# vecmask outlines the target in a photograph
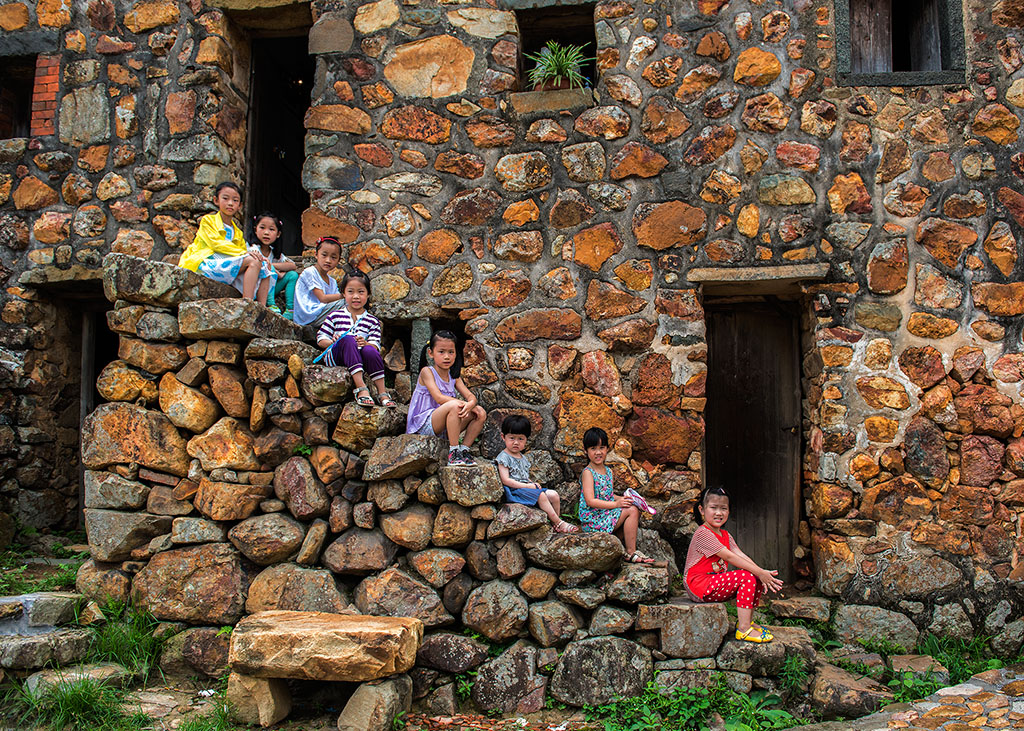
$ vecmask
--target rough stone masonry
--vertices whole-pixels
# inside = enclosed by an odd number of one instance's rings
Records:
[[[700,485],[706,351],[701,271],[731,269],[771,276],[826,271],[804,282],[804,512],[796,561],[820,592],[855,607],[881,607],[877,626],[966,635],[983,631],[1010,654],[1024,639],[1019,567],[1024,489],[1023,304],[1018,245],[1024,223],[1024,153],[1019,152],[1019,111],[1024,102],[1024,14],[1014,0],[963,2],[964,80],[944,85],[845,87],[838,72],[837,12],[833,0],[716,0],[598,3],[594,12],[599,77],[592,94],[520,97],[519,34],[514,12],[482,1],[341,3],[314,0],[309,34],[318,69],[308,114],[303,184],[314,202],[303,217],[304,241],[329,232],[344,241],[347,264],[373,273],[377,312],[387,319],[460,318],[469,336],[465,377],[494,416],[525,412],[556,463],[578,462],[581,429],[600,422],[612,433],[618,484],[640,486],[661,514],[655,527],[676,542],[692,528],[686,516]],[[259,0],[38,1],[0,4],[1,52],[36,55],[44,79],[58,60],[53,110],[41,103],[37,131],[52,117],[54,133],[0,141],[0,264],[6,283],[0,315],[0,499],[7,514],[38,528],[70,524],[76,513],[79,375],[67,355],[78,324],[60,296],[101,280],[101,263],[113,252],[172,262],[191,239],[215,183],[244,172],[250,48],[244,13],[259,11]],[[120,356],[101,372],[102,416],[118,412],[139,435],[157,427],[174,446],[190,432],[232,442],[265,385],[287,383],[281,354],[242,361],[231,347],[212,356],[178,330],[183,315],[173,297],[112,311]],[[269,497],[259,465],[248,456],[227,475],[201,474],[234,496],[186,495],[212,511]],[[195,464],[172,449],[179,462],[126,469],[137,505],[186,479]],[[214,526],[203,524],[206,558],[244,586],[240,557]],[[277,391],[276,429],[319,447],[290,401],[303,395]],[[155,411],[176,382],[202,396],[188,414]],[[169,535],[167,514],[150,510],[132,530],[151,538]],[[130,547],[96,559],[119,564],[124,581],[137,570]],[[321,436],[336,426],[333,410],[315,426]]]

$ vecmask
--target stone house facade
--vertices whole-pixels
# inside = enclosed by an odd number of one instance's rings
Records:
[[[596,423],[611,432],[619,483],[641,486],[659,509],[658,526],[673,541],[686,537],[694,497],[726,453],[741,463],[754,453],[797,455],[767,500],[748,483],[750,526],[781,523],[780,537],[764,539],[768,560],[827,595],[901,611],[919,627],[961,634],[984,630],[1020,645],[1019,555],[1024,467],[1019,239],[1024,221],[1024,154],[1019,151],[1019,110],[1024,104],[1024,8],[1015,0],[934,2],[939,52],[929,64],[896,70],[862,66],[863,25],[856,0],[694,0],[597,3],[572,16],[593,24],[596,83],[591,91],[524,92],[521,40],[545,10],[509,2],[203,0],[42,0],[0,4],[0,70],[34,64],[33,84],[21,93],[20,135],[0,142],[0,264],[3,268],[0,506],[22,523],[41,528],[73,525],[77,511],[79,422],[96,400],[155,400],[155,376],[134,359],[130,338],[106,335],[100,266],[109,251],[173,261],[190,240],[217,181],[246,178],[265,151],[247,133],[274,112],[254,109],[253,49],[268,35],[305,36],[315,65],[304,123],[302,242],[330,233],[344,241],[347,264],[372,273],[376,310],[413,353],[431,327],[449,325],[467,336],[465,376],[497,421],[511,410],[530,414],[541,446],[579,468],[581,432]],[[749,318],[716,350],[713,319],[764,310],[790,323],[783,356],[772,358],[772,337]],[[792,359],[792,389],[774,389],[774,374],[740,386],[748,362],[728,356],[767,338],[765,361]],[[716,413],[715,389],[723,395],[748,388],[747,406]],[[791,397],[790,417],[743,411]],[[793,435],[784,445],[767,438],[768,431]]]

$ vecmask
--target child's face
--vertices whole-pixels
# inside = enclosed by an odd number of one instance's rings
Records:
[[[508,433],[510,434],[502,434],[506,449],[510,454],[517,455],[521,453],[525,450],[527,442],[527,437],[521,434]]]
[[[277,226],[275,221],[267,216],[258,221],[255,230],[256,236],[260,243],[266,246],[272,245],[280,236],[280,230]]]
[[[216,195],[215,202],[221,214],[229,218],[234,216],[240,206],[240,195],[234,188],[224,188]]]
[[[727,497],[720,495],[711,495],[706,498],[704,505],[700,507],[701,514],[706,524],[715,529],[719,529],[724,525],[728,518],[729,514],[729,501]]]
[[[359,280],[350,280],[346,285],[343,294],[344,298],[349,309],[360,313],[365,307],[369,296],[365,284]]]
[[[324,275],[337,267],[340,257],[340,248],[334,244],[323,243],[316,252],[316,266]]]
[[[591,463],[596,464],[602,464],[606,458],[609,448],[607,444],[599,444],[599,445],[587,448],[586,451],[587,456]]]
[[[453,341],[445,339],[438,339],[433,348],[428,348],[428,353],[436,366],[444,370],[449,370],[456,360],[456,347]]]

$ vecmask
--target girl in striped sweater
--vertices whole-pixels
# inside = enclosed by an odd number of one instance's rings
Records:
[[[371,407],[375,403],[366,384],[366,378],[373,382],[381,405],[393,409],[396,403],[387,392],[384,379],[384,365],[381,352],[382,327],[379,319],[365,309],[371,293],[370,278],[359,270],[346,274],[341,281],[341,291],[346,307],[334,310],[326,318],[317,332],[317,344],[326,350],[324,363],[329,366],[343,365],[348,368],[355,385],[356,404]]]

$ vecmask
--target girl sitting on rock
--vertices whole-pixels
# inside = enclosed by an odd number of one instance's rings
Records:
[[[296,283],[294,301],[294,322],[299,325],[311,325],[317,330],[332,312],[346,306],[335,279],[329,274],[338,266],[342,252],[342,244],[333,237],[321,237],[316,244],[314,265],[305,269]]]
[[[264,258],[261,254],[250,252],[241,231],[233,219],[241,204],[240,188],[234,182],[222,182],[216,187],[214,201],[219,211],[201,217],[198,231],[193,241],[180,257],[179,266],[190,270],[217,281],[234,286],[247,298],[265,302],[270,285],[270,268],[264,268]]]
[[[720,602],[735,596],[738,616],[735,639],[759,643],[770,642],[774,637],[763,627],[751,623],[752,613],[765,589],[776,593],[784,585],[777,577],[778,571],[762,569],[741,550],[723,527],[729,515],[729,496],[722,487],[706,487],[701,493],[698,503],[694,508],[694,517],[699,525],[690,542],[683,574],[688,592],[696,602]],[[737,569],[729,570],[730,565]]]
[[[323,357],[324,363],[329,366],[343,365],[347,367],[354,383],[356,403],[362,406],[375,406],[366,383],[363,372],[375,386],[380,404],[388,408],[394,408],[396,404],[386,390],[381,345],[382,328],[380,320],[365,309],[371,293],[370,277],[359,270],[344,275],[341,284],[345,307],[331,311],[317,331],[317,344],[325,350]]]
[[[251,253],[261,255],[263,259],[263,266],[270,274],[266,305],[273,311],[281,313],[274,300],[278,293],[284,292],[285,308],[283,315],[292,320],[295,283],[298,278],[297,265],[289,258],[284,256],[282,239],[283,225],[280,219],[268,210],[253,217],[252,243],[249,248]]]
[[[613,477],[605,462],[609,447],[609,437],[603,429],[595,427],[586,431],[583,438],[583,445],[589,462],[581,474],[581,492],[579,502],[579,518],[583,532],[604,532],[616,534],[623,543],[626,551],[626,560],[632,563],[651,564],[655,561],[638,550],[636,544],[640,509],[634,502],[635,498],[628,494],[616,495],[613,490]]]
[[[458,376],[460,369],[456,337],[451,331],[443,330],[433,333],[421,356],[420,363],[427,363],[428,355],[433,364],[422,368],[410,403],[407,419],[407,433],[447,438],[449,443],[448,462],[450,466],[475,465],[470,449],[483,427],[487,413],[478,405],[475,397]],[[464,431],[463,444],[458,443]]]

